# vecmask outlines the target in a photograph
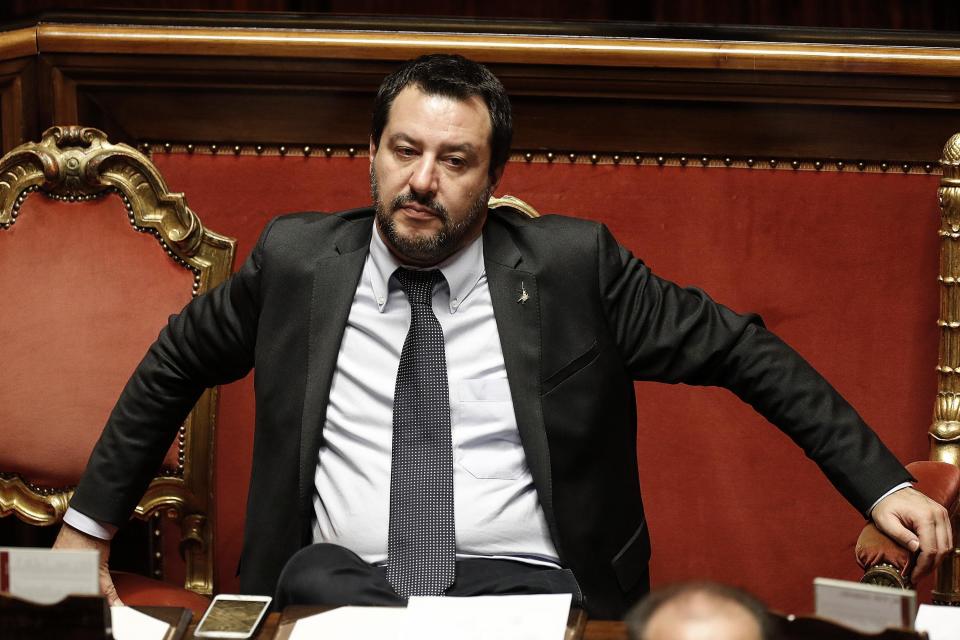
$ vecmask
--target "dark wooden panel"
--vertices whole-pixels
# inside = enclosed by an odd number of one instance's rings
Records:
[[[910,78],[879,76],[844,78],[829,75],[769,74],[684,70],[551,68],[493,64],[512,95],[516,114],[515,147],[519,150],[548,150],[584,153],[603,152],[681,153],[754,157],[787,157],[927,161],[937,158],[941,143],[960,127],[960,80],[945,78]],[[381,79],[396,63],[385,61],[274,60],[225,58],[149,57],[61,54],[44,56],[58,95],[52,121],[79,122],[104,129],[113,138],[127,141],[360,145],[367,144],[371,100]]]
[[[0,142],[4,153],[14,147],[27,141],[39,138],[36,90],[36,64],[34,59],[28,57],[0,62]]]
[[[642,153],[751,157],[927,162],[936,158],[943,141],[960,127],[960,51],[941,47],[865,46],[831,43],[814,44],[583,38],[470,34],[349,32],[337,30],[254,29],[218,27],[210,17],[199,27],[69,25],[47,22],[38,27],[41,67],[41,116],[45,123],[80,123],[102,128],[114,139],[132,142],[317,145],[366,145],[371,100],[380,81],[402,59],[456,40],[469,54],[488,62],[513,96],[516,114],[516,150],[588,153]],[[581,41],[597,48],[584,50]]]
[[[612,25],[624,21],[638,21],[705,24],[809,26],[818,27],[957,30],[960,26],[960,10],[955,3],[933,0],[803,0],[791,2],[779,0],[758,0],[717,2],[710,0],[634,0],[628,3],[604,0],[531,0],[521,3],[510,0],[319,0],[192,0],[188,6],[193,10],[208,10],[312,12],[314,18],[329,13],[371,14],[398,16],[443,16],[553,20],[587,19]],[[25,17],[43,10],[82,9],[92,3],[88,0],[7,0],[0,8],[0,17]],[[180,9],[185,5],[182,0],[99,0],[95,3],[99,8]]]
[[[37,136],[37,98],[36,59],[37,49],[35,27],[0,29],[0,143],[4,152],[19,144]]]

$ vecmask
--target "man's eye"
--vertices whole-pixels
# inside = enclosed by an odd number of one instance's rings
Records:
[[[446,160],[447,164],[453,167],[458,168],[464,167],[466,165],[466,161],[460,157],[447,157]]]
[[[416,155],[416,153],[414,149],[407,147],[397,147],[395,153],[402,157],[412,157]]]

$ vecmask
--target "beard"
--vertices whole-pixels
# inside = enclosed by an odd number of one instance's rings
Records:
[[[485,189],[476,200],[471,203],[464,217],[457,221],[452,220],[447,208],[430,196],[419,196],[410,192],[398,194],[387,206],[381,199],[375,168],[371,167],[370,174],[371,195],[375,208],[376,222],[388,245],[401,257],[413,264],[432,266],[442,261],[462,247],[465,238],[476,226],[486,212],[491,189]],[[394,212],[410,203],[416,203],[432,210],[443,223],[441,228],[434,233],[405,235],[397,228],[394,217]]]

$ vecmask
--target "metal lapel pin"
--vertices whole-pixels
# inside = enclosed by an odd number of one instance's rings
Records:
[[[521,280],[520,293],[516,303],[522,304],[526,303],[529,298],[529,296],[524,286],[523,280],[522,282]]]

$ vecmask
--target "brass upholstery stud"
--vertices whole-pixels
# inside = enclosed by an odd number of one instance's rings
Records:
[[[332,155],[333,151],[334,150],[330,147],[325,147],[324,152],[327,157],[329,157]]]
[[[194,145],[192,144],[187,144],[186,147],[187,152],[191,155],[194,151]]]
[[[210,148],[213,154],[217,154],[218,150],[218,145],[216,144],[212,144],[211,143]]]
[[[591,162],[591,163],[595,164],[597,163],[599,159],[597,155],[598,154],[591,154],[590,158]]]
[[[707,166],[709,163],[709,158],[706,156],[702,156],[700,160],[702,166]]]
[[[303,147],[303,153],[305,157],[311,156],[310,155],[312,150],[310,146],[308,145]]]
[[[880,165],[881,170],[885,172],[887,171],[889,167],[888,163],[884,162],[883,161]]]
[[[347,151],[349,156],[353,158],[356,154],[356,150],[354,147],[350,147]]]
[[[622,156],[614,154],[612,158],[614,164],[619,164],[621,161],[621,157]]]
[[[546,156],[547,161],[552,163],[554,161],[555,157],[553,153],[554,152],[548,152],[547,151]]]
[[[642,164],[643,160],[643,159],[642,155],[636,154],[638,155],[634,155],[634,161],[637,165]]]
[[[858,170],[863,171],[866,167],[866,163],[862,161],[857,161],[857,166]]]
[[[679,158],[679,162],[681,166],[686,166],[688,162],[688,158],[686,156],[682,156]]]
[[[924,164],[924,171],[927,173],[931,173],[933,169],[933,167],[931,164],[927,163],[928,164]]]
[[[233,150],[235,155],[239,155],[241,153],[241,149],[242,149],[240,145],[234,145]]]
[[[265,148],[261,145],[256,145],[255,148],[255,153],[259,155],[263,153],[264,149]]]
[[[724,164],[728,167],[732,165],[733,161],[731,157],[725,157],[723,160]]]
[[[772,158],[768,161],[769,167],[773,168],[777,167],[778,164],[778,160]]]
[[[656,161],[658,165],[662,166],[664,165],[666,160],[664,156],[657,156]]]
[[[910,163],[904,163],[901,167],[903,173],[907,173],[909,172],[911,167]]]
[[[281,156],[285,156],[287,152],[287,148],[283,145],[281,145],[278,149],[279,153]]]
[[[572,153],[571,152],[568,156],[570,162],[573,163],[576,161],[576,154]]]
[[[166,153],[170,153],[172,149],[172,145],[169,143],[164,143],[163,148]]]
[[[792,169],[796,170],[800,168],[801,164],[798,160],[793,160],[791,163]]]
[[[817,171],[821,170],[823,165],[821,161],[818,160],[813,162],[814,166]]]
[[[746,162],[747,166],[752,168],[754,166],[755,162],[753,158],[747,158]]]
[[[846,164],[842,161],[838,161],[835,163],[837,168],[839,171],[843,171]]]
[[[527,153],[524,153],[524,158],[526,162],[531,162],[533,158],[533,154],[529,152],[525,152]]]

